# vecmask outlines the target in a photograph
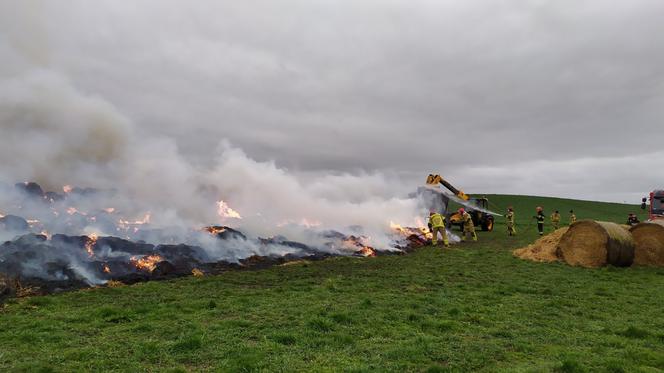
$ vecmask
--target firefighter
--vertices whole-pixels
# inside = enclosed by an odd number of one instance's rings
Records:
[[[560,214],[558,210],[554,210],[556,211],[550,217],[554,230],[557,230],[559,227],[559,223],[560,225],[561,218]]]
[[[514,212],[512,206],[508,207],[507,212],[505,216],[507,221],[507,225],[508,235],[510,236],[514,236],[516,235],[515,224],[515,217]]]
[[[536,208],[537,214],[533,217],[537,220],[537,224],[539,235],[542,236],[544,232],[544,228],[545,216],[542,207],[538,207]]]
[[[639,219],[638,218],[635,213],[630,213],[628,216],[627,224],[631,226],[633,226],[640,223]]]
[[[432,239],[432,243],[435,247],[438,242],[438,233],[440,233],[442,237],[444,246],[449,248],[449,243],[445,225],[445,217],[439,213],[434,211],[430,211],[429,222],[428,224],[433,236]]]
[[[463,224],[463,229],[461,241],[465,241],[469,233],[471,235],[473,242],[478,240],[475,230],[474,224],[471,215],[462,208],[457,211],[461,216]]]
[[[577,220],[577,218],[573,210],[571,210],[569,211],[570,215],[570,225],[576,222]]]

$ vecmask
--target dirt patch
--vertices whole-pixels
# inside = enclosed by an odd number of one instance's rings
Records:
[[[664,266],[664,221],[656,221],[652,222],[646,222],[638,224],[630,229],[635,242],[635,251],[634,264],[645,266]]]
[[[517,249],[513,251],[513,256],[523,259],[540,262],[552,262],[560,260],[556,254],[557,246],[562,236],[566,233],[568,229],[567,227],[563,227],[547,235],[540,238],[532,244],[529,245],[523,248]]]

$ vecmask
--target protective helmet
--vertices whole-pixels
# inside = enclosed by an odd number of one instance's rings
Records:
[[[463,214],[465,212],[464,208],[460,208],[459,207],[458,212]]]

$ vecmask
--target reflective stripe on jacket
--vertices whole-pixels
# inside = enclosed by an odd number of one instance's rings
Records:
[[[429,219],[429,222],[433,228],[442,227],[446,226],[445,225],[445,219],[441,214],[438,213],[431,215]]]

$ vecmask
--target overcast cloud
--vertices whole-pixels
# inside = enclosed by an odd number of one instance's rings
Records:
[[[43,102],[28,87],[64,87],[53,92],[67,104],[82,101],[95,107],[95,111],[72,112],[60,122],[76,122],[76,126],[59,126],[38,144],[46,148],[59,128],[80,131],[101,112],[108,124],[94,134],[105,140],[65,156],[56,148],[49,157],[63,161],[62,173],[79,174],[69,168],[89,167],[72,161],[82,156],[107,164],[143,140],[158,138],[171,145],[190,163],[205,166],[215,161],[220,141],[227,140],[257,161],[273,161],[308,180],[314,175],[351,173],[365,175],[376,184],[376,174],[386,175],[400,192],[416,188],[430,172],[439,172],[468,192],[550,195],[637,203],[647,191],[664,185],[659,169],[664,156],[664,4],[661,0],[605,1],[601,0],[511,1],[337,1],[172,1],[52,1],[0,0],[0,101],[0,124],[9,150],[35,146],[13,109],[25,104],[20,119],[33,107],[28,98]],[[7,149],[2,155],[5,177],[39,177],[38,158],[14,167]],[[68,131],[62,150],[79,143]],[[132,144],[120,139],[126,134],[132,135]],[[319,179],[314,188],[326,189]],[[355,178],[346,184],[357,187]]]

